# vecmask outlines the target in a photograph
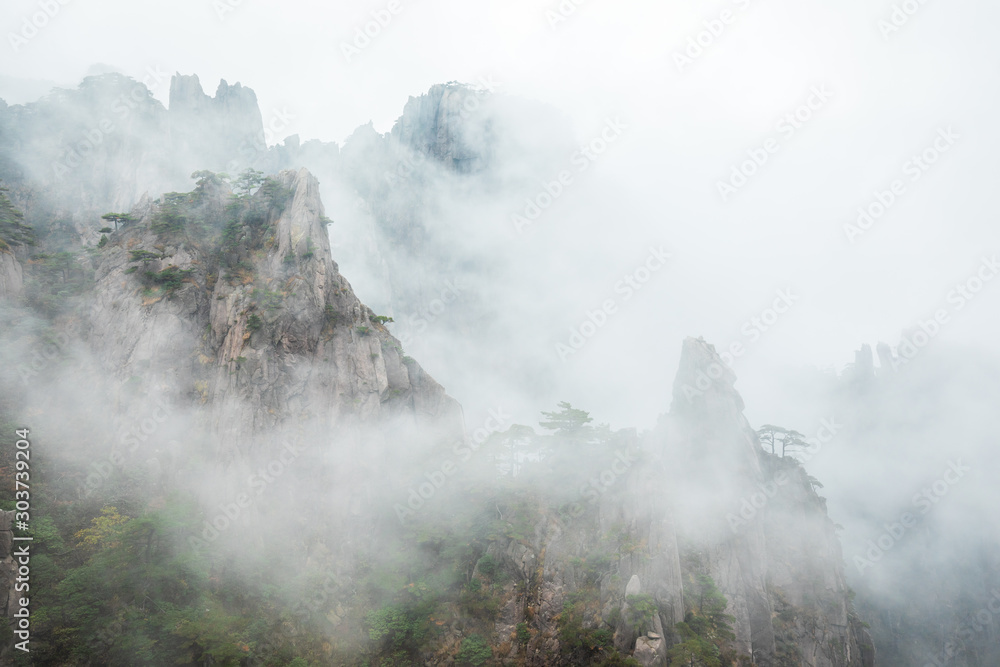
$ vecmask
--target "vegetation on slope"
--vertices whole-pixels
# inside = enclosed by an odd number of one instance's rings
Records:
[[[0,186],[0,251],[9,250],[12,246],[31,245],[36,244],[32,228],[24,223],[24,214],[14,206],[7,195],[8,188]]]

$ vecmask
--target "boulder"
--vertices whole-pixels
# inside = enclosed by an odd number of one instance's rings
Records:
[[[666,645],[664,639],[660,636],[650,632],[648,635],[640,637],[636,640],[634,652],[632,657],[644,667],[660,667],[666,664]]]

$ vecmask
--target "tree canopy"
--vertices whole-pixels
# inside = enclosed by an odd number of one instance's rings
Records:
[[[763,446],[769,447],[772,454],[777,454],[776,450],[780,448],[780,455],[784,458],[795,451],[807,448],[808,444],[803,434],[797,431],[770,424],[764,424],[757,432]]]
[[[542,428],[555,431],[557,435],[575,436],[585,433],[593,428],[587,425],[593,421],[588,412],[574,408],[570,403],[563,401],[558,404],[559,410],[551,412],[541,412],[546,419],[538,423]]]
[[[263,172],[249,168],[239,174],[233,186],[234,191],[238,197],[248,197],[252,194],[263,184],[265,180]]]
[[[136,219],[131,214],[127,213],[122,213],[110,212],[101,216],[101,219],[114,223],[116,231],[119,226],[123,226],[128,223],[132,222]]]

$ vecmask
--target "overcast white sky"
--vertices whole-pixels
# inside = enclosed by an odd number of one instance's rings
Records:
[[[6,0],[2,14],[0,96],[13,104],[37,98],[37,80],[73,86],[95,64],[108,65],[141,80],[150,71],[197,73],[210,95],[221,77],[255,89],[266,121],[275,108],[295,115],[287,133],[340,142],[357,126],[372,120],[377,131],[388,131],[407,100],[439,82],[493,80],[506,93],[538,99],[564,112],[581,141],[595,136],[608,116],[625,118],[631,128],[601,162],[579,202],[590,217],[571,230],[554,223],[538,233],[555,245],[560,235],[594,236],[593,248],[574,242],[576,252],[607,258],[605,274],[642,257],[649,242],[666,243],[676,262],[636,307],[570,374],[616,373],[624,382],[649,372],[650,358],[620,354],[643,327],[675,358],[683,335],[703,335],[718,346],[748,341],[739,328],[773,301],[777,289],[790,288],[801,300],[736,366],[743,381],[763,386],[769,369],[780,363],[842,366],[861,343],[898,342],[900,332],[944,307],[952,315],[940,339],[994,345],[1000,279],[991,283],[960,313],[947,299],[950,290],[976,273],[982,258],[1000,250],[995,193],[1000,45],[994,37],[1000,6],[984,0],[925,3],[896,31],[884,36],[878,22],[891,19],[894,2],[887,0],[745,0],[718,2],[584,0],[569,19],[552,28],[546,14],[560,3],[535,0],[483,1],[401,0],[391,22],[349,63],[341,48],[389,2],[269,2],[245,0],[219,15],[226,0],[143,3],[120,0],[70,0],[28,41],[15,50],[9,41],[45,3],[37,0]],[[871,230],[850,244],[842,228],[895,179],[905,181],[905,191]],[[715,184],[771,137],[781,146],[742,189],[723,202]],[[690,66],[679,72],[674,56],[726,10],[733,19]],[[903,172],[905,162],[933,145],[940,129],[959,137],[916,182]],[[807,101],[815,85],[833,94],[790,138],[776,128],[781,119]],[[583,309],[600,302],[599,290],[578,295]],[[170,80],[151,87],[165,104]]]

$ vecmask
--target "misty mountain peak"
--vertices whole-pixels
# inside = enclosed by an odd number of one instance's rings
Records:
[[[160,396],[160,385],[175,387],[163,398],[179,406],[189,400],[184,388],[195,387],[220,461],[244,465],[307,430],[324,439],[339,428],[384,423],[390,414],[413,423],[422,420],[453,434],[460,431],[461,421],[455,402],[409,358],[384,326],[385,321],[360,302],[332,259],[318,180],[306,168],[265,178],[258,172],[245,172],[231,189],[216,173],[198,172],[198,184],[192,193],[170,193],[132,212],[132,221],[110,235],[99,256],[95,292],[101,296],[88,315],[91,337],[100,359],[119,381],[131,379],[130,394]]]
[[[279,217],[277,235],[278,251],[274,256],[284,262],[286,257],[291,256],[301,257],[314,256],[323,264],[333,263],[325,222],[324,208],[320,197],[318,180],[306,169],[302,168],[297,171],[287,170],[280,173],[277,178],[279,183],[292,193],[292,201],[285,215]]]
[[[171,79],[169,99],[169,108],[171,112],[196,112],[227,116],[229,121],[242,125],[255,120],[260,127],[253,126],[252,135],[262,131],[262,123],[256,94],[251,88],[243,86],[238,82],[230,86],[225,79],[221,79],[213,98],[206,94],[197,75],[183,75],[177,72]]]
[[[710,343],[701,338],[689,338],[683,342],[679,369],[674,382],[673,401],[670,412],[661,423],[665,450],[676,465],[690,466],[691,479],[699,479],[695,486],[712,489],[713,502],[724,506],[735,501],[762,478],[761,450],[757,436],[743,413],[745,403],[734,387],[736,376]],[[691,494],[703,492],[692,488]]]
[[[432,157],[462,173],[474,172],[484,167],[488,161],[489,133],[488,124],[484,125],[477,123],[480,107],[489,94],[459,83],[433,85],[427,93],[418,97],[410,97],[401,116],[392,129],[391,135],[402,144]]]
[[[198,74],[183,75],[178,72],[171,79],[168,108],[172,110],[179,110],[183,108],[195,109],[205,106],[210,99],[204,92]]]
[[[257,162],[266,152],[263,120],[254,91],[237,83],[231,86],[222,79],[213,98],[205,94],[197,75],[186,76],[178,73],[171,78],[169,113],[170,136],[178,158],[196,167],[234,172],[240,167]]]
[[[744,409],[743,400],[735,388],[736,376],[732,369],[725,363],[713,345],[700,338],[688,337],[683,343],[679,368],[674,382],[672,412],[682,411],[700,406],[710,406],[722,403],[729,404],[739,413]]]

